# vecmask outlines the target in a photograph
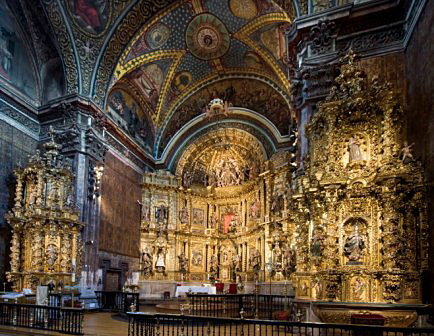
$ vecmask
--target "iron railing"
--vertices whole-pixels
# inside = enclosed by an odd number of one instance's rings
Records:
[[[34,305],[26,304],[4,303],[0,303],[0,324],[5,325],[28,328],[49,330],[66,334],[83,335],[83,309],[67,308]]]
[[[48,306],[60,307],[67,306],[71,306],[80,299],[80,293],[75,294],[71,296],[71,293],[49,293],[48,296]],[[23,300],[24,301],[19,301],[18,299],[18,302],[24,304],[36,304],[36,295],[34,294],[29,294],[31,295],[26,295]],[[12,302],[17,300],[11,299],[4,299],[4,302]],[[67,301],[70,304],[66,305]]]
[[[345,325],[318,323],[276,321],[244,319],[205,317],[186,315],[157,314],[135,313],[128,313],[129,321],[128,336],[192,336],[196,335],[211,336],[281,336],[304,335],[314,336],[325,335],[343,335],[366,336],[364,335],[405,336],[409,335],[416,336],[421,336],[434,335],[434,328],[402,328],[375,326],[355,325]]]
[[[114,311],[124,313],[130,312],[132,309],[138,312],[139,308],[139,293],[124,292],[116,291],[95,291],[100,310]]]
[[[188,309],[189,314],[194,315],[216,317],[226,317],[237,318],[241,317],[239,312],[244,311],[244,317],[249,318],[268,319],[270,320],[282,318],[282,312],[288,311],[292,305],[292,297],[280,295],[230,294],[219,295],[197,294],[187,294],[190,305]]]

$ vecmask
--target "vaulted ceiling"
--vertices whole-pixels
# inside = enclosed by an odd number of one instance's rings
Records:
[[[278,6],[270,0],[190,0],[177,2],[163,10],[140,28],[124,50],[115,68],[114,75],[110,84],[111,95],[107,104],[107,113],[114,118],[134,137],[139,141],[145,141],[146,136],[154,141],[145,145],[152,149],[154,157],[159,158],[172,137],[187,123],[197,116],[205,112],[205,107],[212,98],[220,98],[237,107],[245,107],[261,113],[274,123],[282,135],[287,134],[291,119],[288,95],[289,85],[285,72],[284,38],[283,31],[291,22],[291,18]],[[138,129],[128,129],[132,118],[127,114],[134,107],[144,119]]]
[[[199,135],[206,131],[209,120],[203,119],[204,108],[211,99],[218,97],[228,102],[234,108],[245,108],[218,121],[221,126],[231,122],[231,127],[248,129],[257,139],[265,134],[272,140],[271,148],[283,147],[293,118],[289,102],[289,83],[287,79],[284,32],[297,17],[317,12],[341,4],[340,0],[315,1],[309,8],[307,0],[75,0],[18,0],[14,9],[17,22],[26,24],[21,35],[28,35],[34,43],[35,54],[42,54],[37,42],[43,41],[48,30],[62,62],[64,75],[58,81],[57,98],[64,94],[77,95],[89,100],[106,113],[115,125],[150,158],[158,163],[177,155],[177,141],[182,141],[187,133]],[[40,91],[53,92],[54,83],[42,84]],[[35,20],[35,10],[45,11],[44,20]],[[48,96],[33,103],[41,105],[50,100]],[[41,72],[54,73],[44,66]]]

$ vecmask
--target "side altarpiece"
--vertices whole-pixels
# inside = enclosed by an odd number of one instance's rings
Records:
[[[61,145],[57,144],[54,139],[55,131],[50,129],[50,141],[44,144],[44,154],[40,155],[39,150],[30,158],[26,168],[18,168],[14,171],[16,179],[14,206],[12,210],[5,216],[12,229],[11,256],[11,270],[7,273],[8,281],[12,282],[14,290],[20,291],[24,288],[30,288],[34,289],[39,285],[45,285],[51,282],[54,286],[73,285],[81,273],[81,262],[83,246],[81,238],[81,231],[83,224],[79,219],[79,211],[75,203],[74,176],[72,172],[72,168],[60,153]]]

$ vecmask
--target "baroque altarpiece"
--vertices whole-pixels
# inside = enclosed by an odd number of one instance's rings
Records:
[[[11,270],[8,274],[8,280],[12,282],[14,290],[18,291],[25,287],[35,289],[36,286],[51,283],[56,286],[73,285],[81,271],[82,242],[80,232],[83,226],[79,219],[79,211],[75,203],[74,176],[72,172],[72,168],[60,153],[61,146],[55,142],[54,136],[55,132],[51,128],[50,133],[50,141],[44,144],[44,152],[41,156],[38,149],[35,154],[29,158],[29,164],[24,168],[15,169],[16,184],[14,204],[13,210],[6,215],[6,219],[12,228],[11,257]]]
[[[230,146],[222,145],[222,136],[216,141],[201,139],[178,160],[176,176],[166,172],[149,173],[144,176],[142,207],[141,246],[141,280],[196,281],[220,280],[224,282],[237,281],[291,281],[297,298],[321,301],[411,303],[421,303],[421,274],[427,267],[427,228],[425,189],[421,166],[411,155],[411,146],[406,141],[403,110],[390,85],[384,84],[376,77],[370,79],[354,64],[354,55],[350,52],[327,99],[322,103],[306,127],[309,144],[309,153],[294,167],[294,153],[278,152],[268,159],[255,152],[256,162],[249,163],[252,174],[242,180],[235,154],[229,156],[220,168],[216,159],[211,160],[202,175],[207,182],[199,185],[191,183],[195,164],[201,157],[192,153],[205,153],[207,148],[213,148],[211,157],[215,158],[231,152]]]
[[[297,253],[297,270],[295,277],[298,297],[332,301],[360,302],[421,303],[421,274],[428,266],[426,202],[422,170],[411,153],[411,146],[406,142],[403,111],[398,99],[388,84],[382,84],[376,76],[368,81],[365,73],[354,65],[354,54],[347,55],[348,64],[343,67],[330,94],[306,127],[311,148],[304,164],[305,175],[300,177],[290,206],[292,216],[297,219],[295,241]]]

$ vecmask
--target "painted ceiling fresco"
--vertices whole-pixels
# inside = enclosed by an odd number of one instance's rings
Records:
[[[136,99],[123,89],[117,88],[110,93],[108,104],[108,108],[107,112],[109,115],[117,124],[121,128],[137,142],[138,142],[147,153],[151,154],[154,141],[154,136],[153,127],[149,120],[147,115],[143,111]]]
[[[26,95],[35,101],[37,100],[38,96],[35,74],[35,70],[27,51],[29,50],[25,47],[25,43],[18,34],[19,30],[11,12],[7,6],[5,0],[0,0],[0,13],[2,14],[0,18],[0,77],[5,80]]]
[[[160,153],[164,149],[170,140],[181,127],[197,116],[205,112],[206,105],[214,98],[220,98],[228,101],[230,105],[247,108],[262,114],[274,124],[281,134],[288,134],[289,126],[291,122],[291,116],[288,104],[282,95],[277,92],[274,88],[258,80],[250,79],[229,79],[219,81],[204,88],[198,91],[182,104],[172,116],[166,128],[159,146]]]
[[[246,107],[264,115],[278,128],[282,135],[287,134],[290,111],[284,96],[289,90],[289,84],[285,74],[283,29],[289,25],[291,20],[285,12],[271,0],[184,0],[168,6],[141,28],[125,49],[115,69],[111,84],[112,90],[119,86],[127,87],[137,96],[141,108],[149,117],[155,129],[159,145],[154,144],[154,154],[160,154],[172,136],[187,122],[197,115],[204,112],[203,108],[211,98],[218,97],[227,99],[233,106]],[[227,96],[230,90],[234,91],[231,96]]]

